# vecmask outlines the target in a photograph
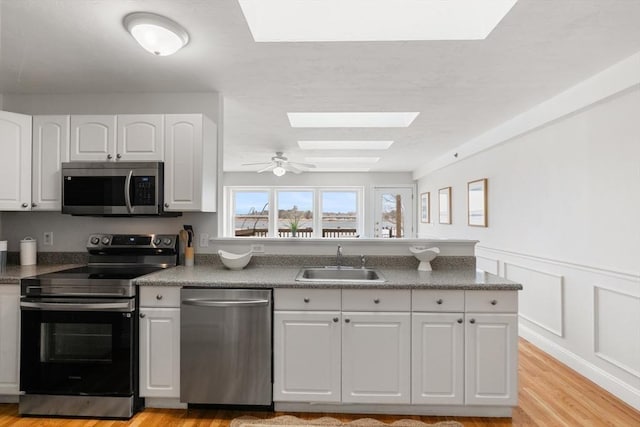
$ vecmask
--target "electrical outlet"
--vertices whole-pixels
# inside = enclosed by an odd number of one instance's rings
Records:
[[[250,246],[252,252],[257,253],[264,253],[265,249],[263,244],[252,244],[251,247]]]
[[[209,245],[209,235],[205,233],[201,233],[200,235],[200,239],[199,246],[202,247],[208,247]]]
[[[44,232],[43,237],[43,245],[48,246],[53,246],[53,232]]]

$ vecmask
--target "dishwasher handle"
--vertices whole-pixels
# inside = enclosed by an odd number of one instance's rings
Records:
[[[266,306],[270,304],[270,300],[266,299],[236,300],[226,300],[204,299],[186,299],[182,300],[182,304],[187,305],[205,307],[247,307]]]

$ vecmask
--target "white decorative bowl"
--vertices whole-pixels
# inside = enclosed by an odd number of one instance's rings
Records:
[[[242,254],[238,254],[227,252],[222,250],[218,250],[218,254],[222,262],[228,269],[235,270],[240,270],[244,268],[248,264],[251,259],[252,255],[252,251]]]
[[[440,252],[439,248],[435,247],[431,248],[422,248],[410,247],[409,250],[420,262],[418,267],[418,271],[432,271],[431,265],[430,263]]]

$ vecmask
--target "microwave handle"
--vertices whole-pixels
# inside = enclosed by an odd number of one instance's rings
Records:
[[[127,176],[125,181],[124,188],[125,201],[129,214],[133,214],[133,209],[130,198],[130,193],[131,179],[133,174],[133,170],[130,170]]]

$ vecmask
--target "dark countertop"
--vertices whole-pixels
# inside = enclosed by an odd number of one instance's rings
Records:
[[[420,272],[415,269],[376,268],[386,279],[386,283],[364,283],[324,282],[320,283],[296,282],[295,278],[301,267],[268,267],[264,266],[254,267],[250,266],[244,270],[234,271],[215,265],[197,265],[192,267],[180,266],[153,273],[134,279],[135,283],[141,286],[179,286],[255,288],[378,288],[401,289],[448,289],[471,290],[522,290],[522,285],[492,274],[478,270],[456,270]]]

